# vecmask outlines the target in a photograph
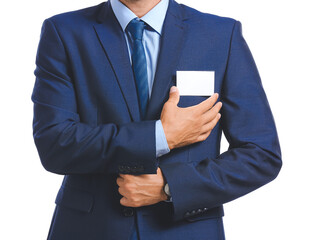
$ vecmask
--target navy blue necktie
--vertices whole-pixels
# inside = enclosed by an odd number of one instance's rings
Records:
[[[136,18],[135,18],[126,26],[127,30],[131,35],[133,39],[133,44],[131,56],[132,58],[132,66],[136,83],[136,87],[139,99],[141,119],[144,119],[148,103],[149,97],[148,77],[147,74],[147,65],[145,53],[142,41],[143,31],[145,26],[144,22]]]

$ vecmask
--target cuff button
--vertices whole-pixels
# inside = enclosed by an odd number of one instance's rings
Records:
[[[190,212],[186,212],[184,216],[187,217],[191,216],[190,215]]]

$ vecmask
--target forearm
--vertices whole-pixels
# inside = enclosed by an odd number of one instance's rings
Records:
[[[281,167],[281,159],[279,155],[269,153],[253,144],[247,144],[240,148],[232,149],[220,155],[216,158],[207,158],[201,161],[194,161],[190,163],[181,163],[179,162],[161,165],[161,169],[170,187],[170,192],[173,198],[174,214],[173,218],[177,221],[190,216],[189,212],[200,209],[216,207],[230,201],[242,196],[256,189],[273,180],[277,175]]]
[[[79,116],[75,113],[64,111],[60,113],[59,109],[46,104],[38,103],[34,98],[34,138],[43,166],[49,171],[60,174],[80,174],[109,172],[124,173],[156,173],[156,165],[155,132],[155,120],[126,123],[117,125],[112,123],[92,127],[84,123],[79,122]]]

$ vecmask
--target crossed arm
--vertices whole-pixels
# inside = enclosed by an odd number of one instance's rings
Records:
[[[219,111],[223,103],[219,102],[214,105],[219,94],[215,94],[198,105],[186,108],[179,108],[177,105],[179,101],[179,92],[176,87],[172,87],[168,101],[164,105],[161,116],[161,120],[164,126],[163,127],[167,137],[168,144],[170,149],[186,145],[205,140],[209,135],[217,123],[221,116]],[[119,193],[124,197],[119,201],[123,206],[136,207],[154,204],[160,201],[164,201],[169,199],[163,189],[166,182],[161,170],[159,166],[156,174],[146,174],[135,176],[128,174],[121,174],[117,179],[117,183],[119,187]]]
[[[191,158],[191,163],[173,163],[163,165],[157,176],[149,180],[159,181],[164,175],[169,185],[172,196],[174,209],[173,220],[179,220],[186,217],[189,210],[195,209],[212,208],[242,196],[272,181],[278,174],[282,166],[281,153],[277,132],[272,113],[262,85],[261,80],[251,53],[242,35],[241,23],[237,21],[234,26],[231,38],[231,43],[226,72],[223,83],[222,102],[222,118],[221,125],[229,144],[229,150],[212,159],[204,159],[200,161]],[[119,181],[121,193],[125,196],[136,196],[135,200],[141,204],[146,204],[148,197],[151,203],[163,200],[161,189],[162,181],[154,192],[159,194],[149,194],[140,195],[141,199],[134,194],[130,195],[136,190],[124,191],[125,186],[131,186],[133,179],[122,175],[123,180]],[[135,201],[123,200],[122,204],[130,206],[131,204],[135,205]],[[144,176],[134,181],[139,182],[147,177]]]
[[[46,19],[43,24],[36,60],[36,80],[32,96],[34,104],[34,111],[33,130],[34,138],[42,164],[48,171],[60,174],[82,174],[105,173],[109,167],[109,171],[118,172],[118,165],[131,165],[135,163],[143,168],[144,174],[140,176],[132,176],[120,175],[118,182],[121,194],[127,196],[126,183],[134,179],[137,184],[155,181],[159,187],[155,187],[149,202],[143,200],[138,204],[147,204],[165,199],[162,190],[162,172],[170,186],[174,207],[174,220],[184,219],[184,213],[191,209],[203,207],[211,208],[239,197],[267,183],[276,177],[282,165],[280,148],[273,117],[254,62],[241,31],[241,23],[235,22],[233,29],[227,67],[223,85],[222,102],[211,107],[211,100],[202,102],[199,106],[179,109],[175,107],[174,96],[162,109],[161,119],[167,140],[170,149],[206,139],[219,118],[218,112],[222,107],[222,127],[230,146],[228,150],[214,159],[204,159],[193,164],[181,163],[164,164],[159,171],[156,159],[155,125],[156,120],[120,124],[108,123],[93,127],[81,121],[78,113],[74,88],[67,57],[63,43],[55,26],[51,19]],[[201,116],[197,118],[190,117],[195,112]],[[133,204],[123,199],[121,204]],[[192,198],[200,191],[200,198]],[[182,120],[177,122],[181,125],[176,125],[176,119]],[[201,119],[196,122],[192,119]],[[182,179],[179,173],[183,173]]]

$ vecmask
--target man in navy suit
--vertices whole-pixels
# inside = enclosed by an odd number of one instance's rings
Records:
[[[252,55],[242,35],[241,23],[233,19],[200,12],[173,0],[110,0],[87,8],[55,15],[44,20],[37,52],[35,73],[36,79],[32,96],[34,107],[33,131],[34,139],[42,164],[47,171],[65,176],[55,201],[56,206],[47,239],[100,240],[104,239],[131,240],[225,239],[223,223],[223,204],[246,194],[273,180],[278,174],[282,166],[281,153],[275,123]],[[210,96],[180,96],[176,83],[176,71],[215,71],[214,94]],[[222,130],[230,144],[227,151],[220,155],[220,143]]]

